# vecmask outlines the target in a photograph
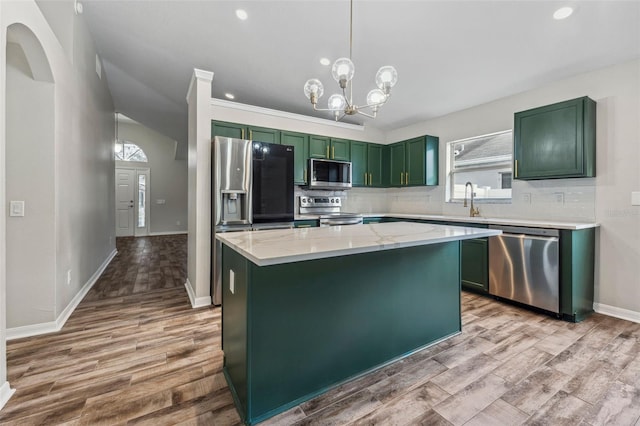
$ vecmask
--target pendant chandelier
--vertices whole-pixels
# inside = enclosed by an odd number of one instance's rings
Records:
[[[365,105],[355,105],[353,101],[353,86],[352,82],[355,72],[355,68],[351,59],[352,55],[353,9],[353,0],[350,0],[349,58],[344,57],[336,60],[332,67],[332,76],[339,85],[342,92],[331,95],[328,100],[328,108],[317,108],[317,102],[324,92],[324,87],[321,81],[315,78],[309,79],[304,86],[304,93],[316,111],[331,111],[337,122],[346,116],[358,114],[374,119],[380,107],[386,103],[390,95],[391,89],[397,82],[397,70],[392,66],[382,66],[376,74],[375,81],[378,88],[370,91],[367,96]],[[365,108],[370,108],[370,113],[362,112]]]

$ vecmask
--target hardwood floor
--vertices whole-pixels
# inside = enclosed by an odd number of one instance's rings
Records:
[[[267,421],[262,425],[517,425],[640,425],[640,324],[595,314],[580,324],[571,324],[463,291],[463,333],[374,372],[347,383]],[[43,336],[7,342],[9,381],[17,391],[0,413],[0,424],[153,424],[232,425],[240,422],[222,372],[222,355],[220,344],[221,319],[220,308],[191,309],[184,287],[186,260],[186,236],[117,239],[119,253],[61,331]]]

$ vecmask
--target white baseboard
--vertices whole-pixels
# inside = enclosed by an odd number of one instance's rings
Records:
[[[55,321],[11,328],[6,329],[6,339],[10,340],[19,338],[30,337],[60,331],[70,316],[78,305],[97,281],[106,268],[116,255],[118,251],[114,249],[96,271],[84,285],[60,314]]]
[[[147,235],[150,236],[158,236],[175,235],[179,235],[188,234],[188,231],[169,231],[167,232],[152,232]]]
[[[194,291],[188,278],[186,279],[185,285],[192,307],[193,308],[197,308],[211,305],[211,297],[208,296],[204,297],[196,297]]]
[[[6,381],[0,388],[0,410],[3,408],[7,401],[8,401],[15,391],[15,389],[11,389],[8,381]]]
[[[599,313],[610,316],[634,322],[640,323],[640,312],[625,309],[617,307],[599,303],[594,303],[594,310]]]

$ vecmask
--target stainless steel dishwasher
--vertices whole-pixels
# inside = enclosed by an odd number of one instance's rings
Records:
[[[556,313],[560,313],[559,274],[559,230],[491,225],[490,229],[498,229],[503,231],[502,235],[489,238],[489,293],[496,296],[522,303]]]

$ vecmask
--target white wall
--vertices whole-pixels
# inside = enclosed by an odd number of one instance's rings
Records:
[[[511,204],[479,204],[481,216],[527,218],[549,220],[596,221],[600,223],[596,270],[596,301],[601,311],[626,316],[640,321],[640,207],[630,205],[631,191],[640,191],[640,120],[640,61],[633,61],[573,77],[529,91],[442,117],[389,132],[387,138],[389,142],[403,140],[417,135],[430,134],[440,136],[440,186],[434,188],[388,189],[389,211],[467,215],[469,211],[459,204],[444,202],[446,171],[445,151],[447,142],[463,138],[495,132],[512,128],[514,112],[586,95],[597,101],[597,178],[527,181],[513,180],[513,199]],[[531,194],[531,204],[524,201],[524,194]],[[563,194],[564,202],[556,201],[556,194]]]
[[[34,80],[29,64],[21,47],[15,43],[7,43],[6,98],[7,105],[6,138],[6,200],[20,200],[25,202],[25,217],[7,217],[6,244],[10,249],[7,253],[7,327],[11,328],[33,324],[55,321],[55,266],[54,181],[54,87],[52,82]],[[35,261],[39,267],[34,268]]]
[[[150,192],[148,199],[150,206],[150,234],[178,233],[187,231],[187,195],[188,191],[187,182],[187,160],[175,160],[176,142],[136,122],[128,121],[121,121],[118,125],[118,139],[129,141],[141,147],[147,156],[149,163],[140,163],[116,161],[116,167],[148,167],[150,171]],[[156,204],[158,199],[165,200],[165,204]]]
[[[63,324],[71,309],[115,252],[114,175],[113,145],[114,133],[113,105],[106,81],[99,78],[95,71],[96,50],[82,16],[73,14],[73,1],[59,2],[60,9],[47,8],[47,12],[68,16],[63,20],[73,25],[72,57],[63,48],[39,7],[33,0],[16,2],[3,2],[0,17],[0,32],[2,38],[0,63],[3,89],[0,98],[1,109],[0,152],[4,153],[6,142],[6,118],[13,113],[15,106],[10,103],[6,105],[5,80],[7,27],[15,23],[23,24],[34,34],[45,53],[53,76],[53,124],[54,167],[46,178],[54,184],[54,213],[47,216],[45,220],[53,224],[55,239],[54,257],[32,258],[32,264],[55,262],[53,297],[49,301],[49,308],[53,313],[54,322],[38,323],[39,318],[32,318],[32,330],[50,331]],[[4,191],[7,169],[4,154],[0,166],[0,187]],[[0,294],[6,292],[5,269],[0,268]],[[7,208],[3,207],[0,217],[3,237]],[[67,285],[67,273],[71,270],[71,282]],[[0,261],[4,264],[7,255],[3,252]],[[33,127],[42,124],[32,119]],[[3,358],[0,363],[4,372],[5,362]],[[5,329],[2,323],[2,327],[3,346]],[[2,205],[7,205],[3,194]],[[4,324],[5,312],[1,317]]]

